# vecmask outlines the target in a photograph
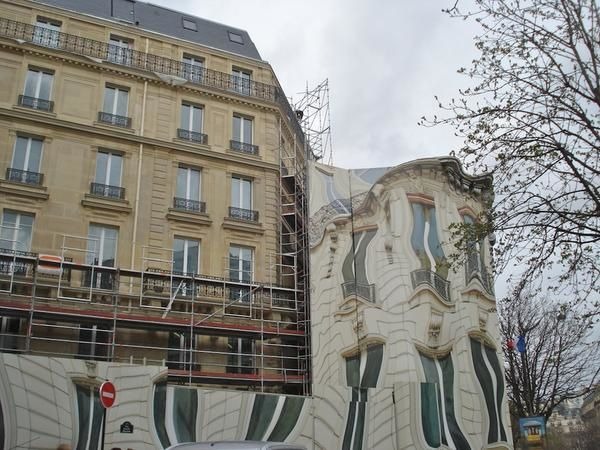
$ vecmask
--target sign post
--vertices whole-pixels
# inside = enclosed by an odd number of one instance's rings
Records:
[[[101,404],[104,408],[103,422],[102,429],[102,435],[101,446],[100,450],[104,450],[105,435],[106,421],[106,410],[114,405],[116,398],[116,389],[113,383],[109,381],[104,381],[101,385],[99,389],[99,399]]]

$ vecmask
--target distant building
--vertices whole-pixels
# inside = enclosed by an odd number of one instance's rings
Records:
[[[556,407],[548,420],[547,425],[550,430],[566,434],[582,431],[583,426],[582,415],[582,398],[578,398],[576,399],[570,399],[566,400]]]
[[[584,423],[593,423],[600,424],[600,385],[597,385],[583,400],[581,407],[581,417]]]
[[[53,448],[64,442],[79,450],[98,450],[103,435],[106,448],[162,449],[178,442],[225,439],[293,441],[314,449],[510,449],[512,444],[490,259],[490,242],[471,242],[463,264],[450,268],[451,224],[478,221],[493,193],[489,175],[467,175],[454,157],[427,158],[388,168],[347,170],[315,163],[295,112],[291,108],[271,66],[262,59],[246,31],[146,3],[129,0],[18,0],[0,3],[0,210],[0,449]],[[104,415],[98,387],[108,379],[116,386],[116,403]]]

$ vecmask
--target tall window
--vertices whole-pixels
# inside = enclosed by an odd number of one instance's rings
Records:
[[[117,250],[118,229],[113,227],[101,225],[91,224],[89,227],[86,258],[86,263],[91,265],[105,267],[115,267],[116,254]],[[92,287],[98,287],[102,289],[112,289],[114,276],[113,271],[104,271],[94,268],[89,271],[86,284],[89,286],[91,281]]]
[[[17,136],[13,152],[13,156],[11,166],[7,172],[7,178],[11,181],[16,181],[31,184],[42,185],[42,175],[39,173],[41,161],[43,140],[30,137]]]
[[[184,78],[196,83],[200,83],[202,81],[203,75],[204,60],[200,57],[189,55],[183,55],[183,74]]]
[[[4,210],[0,227],[0,248],[29,252],[30,251],[34,218],[34,215],[8,210]]]
[[[174,207],[178,209],[182,209],[199,212],[204,212],[204,204],[200,202],[201,194],[201,170],[188,167],[178,167],[176,193],[174,204]]]
[[[53,81],[53,73],[47,70],[30,68],[27,73],[23,94],[19,99],[19,105],[51,112],[53,108],[53,104],[50,100]]]
[[[243,143],[252,144],[253,138],[253,123],[252,119],[236,115],[233,115],[233,140]]]
[[[104,418],[104,408],[101,406],[99,398],[99,391],[97,386],[82,385],[76,384],[76,397],[78,416],[78,435],[77,450],[100,450],[102,437],[101,433],[104,426],[103,422]]]
[[[108,52],[108,60],[115,63],[119,64],[123,64],[127,65],[131,63],[132,53],[132,42],[126,39],[114,36],[111,36],[109,41]]]
[[[115,198],[124,198],[124,191],[121,187],[122,169],[122,162],[123,158],[121,154],[104,151],[98,151],[97,155],[95,181],[92,184],[92,194]]]
[[[86,324],[80,325],[79,333],[78,356],[87,359],[104,360],[108,359],[109,351],[109,343],[111,340],[111,331],[106,325]]]
[[[103,112],[114,115],[125,117],[127,116],[128,108],[128,91],[127,89],[110,86],[106,86],[105,91],[103,108]]]
[[[229,251],[229,278],[235,281],[248,282],[253,281],[253,250],[250,248],[232,245],[231,244]],[[248,302],[250,301],[250,291],[249,287],[231,287],[230,290],[231,294],[231,298],[239,301]]]
[[[33,42],[45,46],[55,48],[59,46],[60,30],[61,26],[60,22],[43,18],[37,18],[36,27],[33,37]]]
[[[244,338],[228,337],[228,348],[229,352],[227,364],[227,373],[237,373],[250,374],[254,372],[254,359],[253,355],[254,351],[254,342],[252,339]]]
[[[203,108],[200,106],[183,103],[181,109],[181,126],[178,132],[178,137],[181,138],[205,144],[207,143],[207,139],[206,135],[202,134],[203,122]]]
[[[173,269],[175,272],[189,274],[197,274],[199,271],[199,253],[200,245],[199,241],[190,239],[180,238],[174,238],[173,257]]]
[[[240,208],[248,210],[252,210],[252,181],[241,177],[234,176],[232,179],[232,189],[231,202],[233,207]]]
[[[242,94],[246,95],[250,95],[251,77],[251,72],[242,69],[238,69],[234,68],[232,72],[233,79],[232,80],[234,90]]]

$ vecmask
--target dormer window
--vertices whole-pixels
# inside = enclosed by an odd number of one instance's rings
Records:
[[[189,30],[193,31],[197,31],[197,25],[196,21],[187,18],[183,18],[183,28]]]
[[[229,40],[232,42],[239,44],[244,44],[243,37],[239,34],[234,32],[228,31]]]

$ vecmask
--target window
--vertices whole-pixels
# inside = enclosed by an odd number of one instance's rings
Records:
[[[197,25],[195,21],[191,19],[183,18],[183,28],[189,30],[193,31],[197,31]]]
[[[0,350],[5,352],[18,349],[22,346],[19,345],[24,336],[20,335],[21,319],[8,317],[0,317]]]
[[[34,218],[34,215],[4,209],[0,231],[0,248],[26,252],[30,251]]]
[[[254,372],[253,354],[254,352],[254,342],[252,339],[244,338],[228,337],[228,347],[229,353],[228,357],[227,370],[228,373],[237,373],[250,374]]]
[[[229,276],[231,280],[245,282],[251,282],[253,279],[253,250],[250,248],[232,245],[229,250]],[[230,297],[241,302],[250,302],[250,287],[230,287]]]
[[[234,176],[232,180],[231,205],[235,208],[248,210],[252,210],[252,181],[248,179],[240,177]]]
[[[115,267],[118,236],[118,229],[113,227],[94,224],[90,224],[89,228],[87,245],[86,260],[86,264],[103,267]],[[114,275],[112,271],[103,271],[96,268],[91,268],[88,274],[87,281],[88,286],[91,280],[93,287],[98,287],[102,289],[112,289]]]
[[[174,207],[177,209],[183,209],[198,212],[205,212],[204,202],[200,202],[201,194],[201,170],[188,167],[179,167],[178,170],[177,177],[176,196],[174,202]]]
[[[43,140],[31,137],[17,136],[13,152],[11,167],[7,169],[7,180],[36,185],[41,185],[43,180],[43,175],[39,173],[41,161]]]
[[[19,97],[19,105],[45,111],[51,112],[53,108],[53,104],[50,100],[53,81],[53,73],[47,70],[30,68],[27,73],[23,95]]]
[[[200,106],[183,103],[181,109],[181,127],[178,131],[178,137],[184,139],[205,144],[207,143],[207,135],[202,134],[203,122],[203,108]]]
[[[233,89],[238,92],[245,95],[250,95],[251,76],[250,72],[242,69],[238,69],[234,68],[232,71],[232,77]]]
[[[121,187],[122,167],[122,162],[123,158],[121,154],[104,151],[98,151],[97,155],[95,181],[92,183],[91,194],[120,199],[124,199],[124,188]]]
[[[190,55],[184,54],[183,59],[183,77],[193,82],[197,83],[201,83],[203,73],[204,59],[199,57]]]
[[[253,138],[253,119],[237,115],[233,116],[231,148],[234,150],[252,154],[258,154],[258,147],[253,145],[252,146]]]
[[[130,120],[127,116],[128,108],[128,97],[129,91],[124,88],[109,86],[105,86],[103,109],[99,116],[100,121],[123,127],[130,127]]]
[[[238,33],[228,31],[229,40],[232,42],[243,45],[244,43],[242,36]]]
[[[199,274],[199,253],[200,243],[196,240],[181,238],[174,238],[173,255],[173,270],[178,273],[189,274]]]
[[[106,326],[91,324],[86,324],[84,325],[80,325],[79,331],[78,356],[86,359],[103,360],[108,360],[110,336],[111,330]]]
[[[104,427],[104,409],[100,403],[99,396],[99,391],[97,386],[84,385],[76,384],[76,399],[78,415],[78,440],[76,448],[79,450],[100,450],[102,437],[101,432]]]
[[[59,46],[61,22],[43,18],[37,18],[36,27],[34,31],[33,40],[34,43],[45,46],[55,48]]]
[[[111,36],[109,41],[108,50],[108,60],[113,63],[127,65],[131,64],[132,56],[132,43],[130,40],[118,37]]]

